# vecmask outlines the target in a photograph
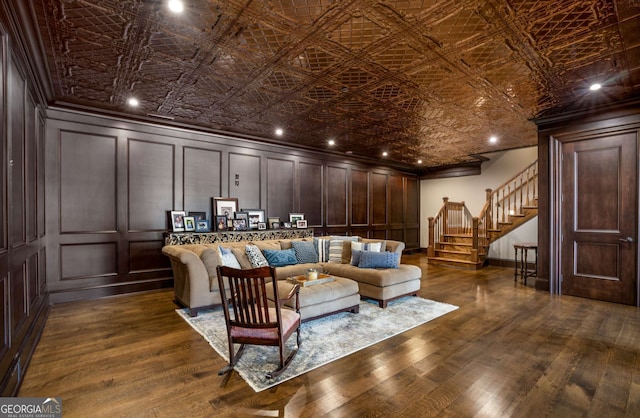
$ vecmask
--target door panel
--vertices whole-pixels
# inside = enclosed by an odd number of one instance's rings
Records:
[[[634,133],[613,136],[563,144],[562,201],[562,293],[601,300],[634,305],[636,301],[636,267],[637,235],[636,214],[637,190],[636,141]]]

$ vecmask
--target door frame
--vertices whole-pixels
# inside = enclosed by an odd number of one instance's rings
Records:
[[[611,126],[588,129],[580,129],[548,135],[549,165],[549,214],[548,218],[549,238],[549,290],[551,294],[562,294],[562,234],[562,147],[563,143],[593,139],[608,135],[630,133],[635,134],[637,143],[636,149],[637,157],[640,162],[640,123],[623,126]],[[640,163],[636,167],[636,175],[638,179],[638,190],[636,202],[636,234],[640,238]],[[636,256],[636,306],[640,307],[640,244]]]

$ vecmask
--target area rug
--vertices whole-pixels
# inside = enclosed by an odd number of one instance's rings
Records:
[[[365,301],[360,301],[360,310],[359,314],[341,313],[303,323],[301,327],[301,347],[289,366],[279,377],[267,379],[265,374],[276,369],[278,364],[278,351],[276,347],[247,346],[243,355],[234,370],[257,392],[274,386],[408,330],[457,309],[456,306],[417,297],[406,297],[390,302],[384,310],[376,304]],[[209,342],[218,354],[228,361],[228,346],[223,311],[219,308],[200,312],[196,318],[190,317],[186,309],[177,309],[178,314]],[[289,348],[295,347],[295,335],[288,340]]]

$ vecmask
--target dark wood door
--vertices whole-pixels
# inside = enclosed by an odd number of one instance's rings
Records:
[[[562,197],[562,275],[561,292],[565,294],[632,305],[636,303],[637,203],[637,155],[635,134],[629,133],[563,144]]]

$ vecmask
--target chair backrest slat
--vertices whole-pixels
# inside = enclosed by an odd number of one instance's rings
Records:
[[[274,300],[278,300],[278,290],[274,272],[271,267],[265,267],[254,269],[239,270],[221,266],[219,269],[221,274],[229,280],[229,295],[221,288],[221,293],[225,310],[225,315],[229,315],[229,307],[233,313],[233,318],[228,318],[230,323],[244,327],[276,327],[279,320],[278,315],[274,319],[270,313],[266,285],[269,278],[272,284]]]

